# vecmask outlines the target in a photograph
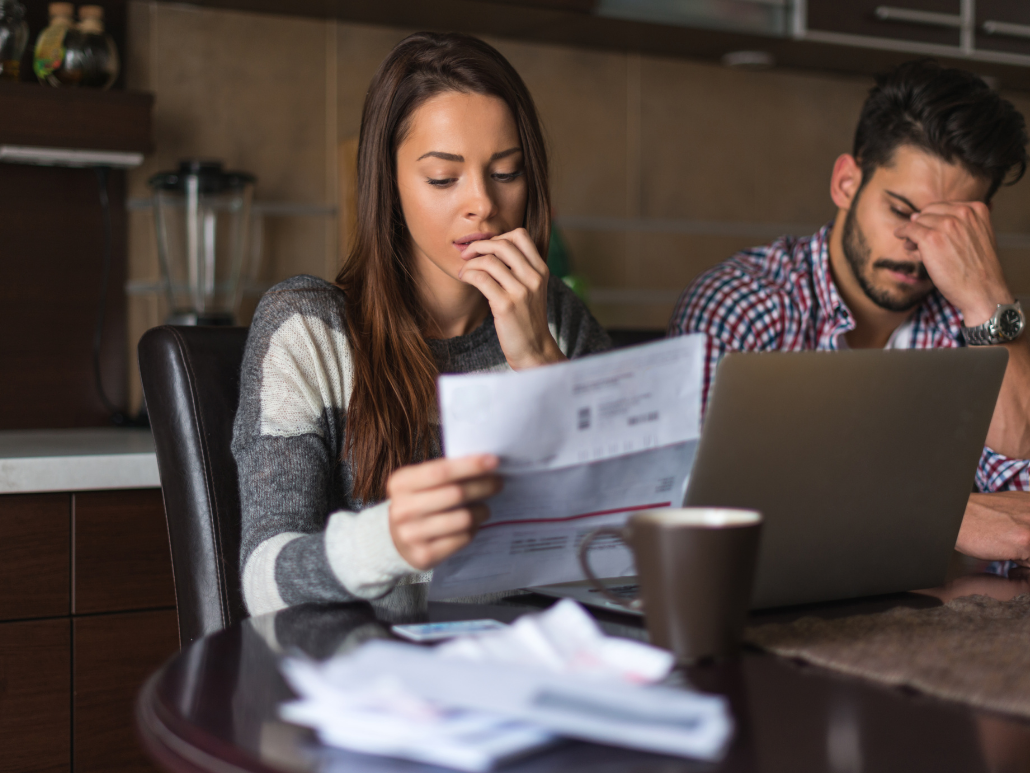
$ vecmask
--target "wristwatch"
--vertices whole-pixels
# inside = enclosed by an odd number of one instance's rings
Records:
[[[1018,337],[1024,330],[1026,323],[1026,319],[1018,301],[1012,304],[998,304],[994,315],[981,325],[974,327],[963,327],[962,332],[967,344],[972,346],[993,345],[1010,342]]]

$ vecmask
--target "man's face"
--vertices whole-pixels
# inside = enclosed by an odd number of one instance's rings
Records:
[[[847,213],[842,233],[843,252],[858,284],[869,298],[884,310],[902,312],[914,308],[932,291],[933,287],[915,245],[894,235],[894,231],[928,204],[950,201],[983,201],[990,185],[987,180],[975,176],[960,164],[951,164],[914,146],[903,145],[895,151],[891,165],[877,168],[853,199]]]

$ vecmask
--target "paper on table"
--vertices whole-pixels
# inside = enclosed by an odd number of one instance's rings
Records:
[[[655,683],[666,677],[675,665],[675,657],[667,650],[629,639],[606,635],[583,607],[571,599],[563,599],[542,613],[524,615],[503,629],[474,635],[458,637],[435,648],[434,652],[440,657],[529,666],[552,672],[579,676],[590,679],[614,680],[637,684]]]
[[[283,662],[283,674],[302,698],[280,706],[280,715],[288,721],[314,728],[320,740],[327,745],[362,753],[401,758],[478,773],[553,744],[558,740],[554,734],[538,727],[489,713],[444,707],[411,692],[393,673],[381,673],[354,682],[348,681],[347,671],[334,666],[298,659],[289,659]]]
[[[362,713],[334,700],[334,692],[353,691],[363,694],[384,682],[402,687],[402,696],[410,695],[440,707],[484,714],[500,725],[505,720],[523,724],[522,730],[536,729],[567,737],[643,750],[704,759],[718,759],[723,755],[734,727],[724,698],[675,688],[632,685],[624,682],[591,680],[519,665],[437,657],[430,649],[416,645],[372,640],[351,654],[318,667],[312,664],[303,697],[328,710],[322,712],[282,707],[283,718],[316,723],[327,742],[335,734],[348,734],[343,745],[360,751],[361,736],[347,732],[347,725]],[[290,684],[298,685],[296,663],[284,668]],[[374,717],[365,728],[365,739],[373,739]],[[398,746],[405,742],[392,732],[390,740]],[[380,753],[397,753],[385,747]]]
[[[444,449],[449,458],[480,452],[498,454],[506,489],[488,501],[492,515],[471,544],[435,569],[429,598],[438,599],[583,579],[574,551],[585,534],[598,526],[623,523],[632,511],[681,504],[700,432],[705,341],[702,335],[691,335],[519,373],[441,376],[439,386]],[[591,562],[599,576],[615,577],[633,574],[632,557],[623,545],[599,541]]]
[[[543,613],[525,616],[504,630],[458,639],[434,649],[386,642],[368,642],[356,651],[320,664],[290,657],[282,663],[283,673],[300,698],[279,708],[283,718],[313,727],[325,743],[356,751],[400,757],[478,772],[555,742],[557,735],[711,760],[721,758],[733,733],[733,721],[724,698],[676,689],[641,686],[665,677],[674,663],[670,653],[638,642],[605,636],[586,612],[574,602],[566,599]]]

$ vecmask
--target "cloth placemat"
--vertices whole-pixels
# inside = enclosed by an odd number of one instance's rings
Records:
[[[797,658],[810,663],[893,686],[905,686],[936,697],[967,703],[978,707],[1030,718],[1030,595],[1022,595],[1004,603],[984,596],[961,597],[941,606],[928,609],[896,608],[886,612],[833,619],[802,618],[793,622],[768,624],[747,628],[746,641],[781,656]]]

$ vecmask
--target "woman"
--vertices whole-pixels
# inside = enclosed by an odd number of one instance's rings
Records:
[[[549,197],[545,149],[531,96],[510,64],[491,46],[465,35],[417,33],[400,42],[375,74],[365,101],[358,155],[358,221],[354,246],[334,285],[306,275],[285,281],[267,293],[257,309],[247,344],[232,448],[239,468],[242,514],[241,569],[245,602],[253,615],[308,601],[336,601],[383,596],[398,583],[425,582],[431,568],[468,543],[489,513],[483,501],[501,489],[494,456],[440,459],[435,381],[437,374],[530,368],[606,349],[609,339],[576,297],[548,272],[542,256],[549,239]]]

